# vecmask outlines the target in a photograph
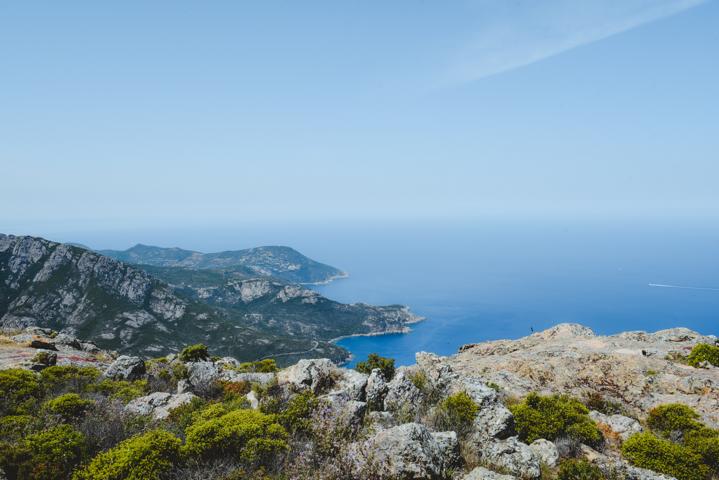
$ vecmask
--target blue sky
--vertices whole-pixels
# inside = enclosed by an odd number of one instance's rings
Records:
[[[512,217],[603,217],[714,218],[719,217],[719,2],[711,0],[462,1],[148,2],[4,2],[0,7],[0,156],[3,200],[0,209],[0,231],[31,231],[54,222],[86,228],[97,226],[187,225],[233,221],[300,221]]]

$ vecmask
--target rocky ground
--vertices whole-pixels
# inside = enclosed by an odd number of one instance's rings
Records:
[[[674,478],[632,466],[621,457],[616,446],[632,434],[645,429],[644,422],[648,409],[660,404],[676,402],[694,407],[711,427],[719,421],[719,367],[693,368],[682,363],[682,359],[696,343],[715,343],[717,339],[684,329],[672,329],[654,333],[632,332],[606,337],[597,336],[584,326],[564,324],[519,340],[490,342],[464,346],[456,356],[440,357],[430,353],[417,353],[415,366],[397,368],[390,380],[377,368],[370,375],[338,367],[327,359],[307,359],[274,373],[246,373],[238,369],[239,362],[231,357],[183,363],[176,354],[161,360],[168,367],[181,363],[187,374],[171,391],[156,391],[130,401],[124,409],[162,422],[172,410],[207,395],[218,382],[258,385],[245,395],[248,406],[255,409],[268,400],[263,388],[278,398],[290,398],[300,392],[312,392],[323,406],[311,419],[314,431],[326,431],[335,447],[342,442],[333,460],[342,474],[331,476],[320,471],[315,478],[430,479],[499,480],[553,478],[545,472],[555,470],[561,457],[567,457],[567,445],[542,439],[526,444],[518,437],[512,412],[506,405],[530,392],[567,393],[582,399],[597,393],[615,402],[622,414],[589,413],[608,439],[600,449],[575,444],[572,453],[601,468],[607,478],[631,480],[667,480]],[[42,329],[32,329],[0,340],[0,369],[16,366],[40,370],[44,366],[32,360],[38,351],[55,354],[57,363],[88,363],[99,367],[107,378],[126,380],[146,379],[152,370],[139,358],[103,352],[89,344]],[[479,408],[472,423],[454,431],[436,419],[440,401],[464,391]]]

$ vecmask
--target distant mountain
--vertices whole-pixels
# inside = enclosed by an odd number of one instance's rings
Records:
[[[242,279],[222,269],[197,270],[181,267],[163,267],[145,266],[150,272],[87,249],[34,237],[19,237],[0,234],[0,327],[7,330],[34,325],[65,331],[84,339],[95,341],[101,348],[152,356],[160,355],[193,343],[202,342],[212,346],[215,353],[249,360],[275,355],[285,364],[302,357],[329,357],[339,361],[347,357],[347,351],[328,341],[339,336],[401,330],[417,319],[403,306],[376,307],[362,304],[346,305],[332,301],[309,289],[266,278]]]
[[[101,254],[132,264],[160,267],[180,267],[188,269],[211,269],[234,273],[235,277],[242,276],[249,278],[261,276],[272,277],[292,283],[322,283],[346,276],[341,270],[315,261],[287,246],[267,246],[241,250],[212,253],[204,253],[176,248],[166,248],[139,244],[125,251],[111,250],[100,250]]]

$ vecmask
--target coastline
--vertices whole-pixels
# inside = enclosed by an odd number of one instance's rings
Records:
[[[299,285],[308,286],[316,286],[327,285],[336,280],[344,279],[350,277],[349,273],[342,271],[341,273],[329,277],[325,280],[317,282],[307,282],[299,283]]]
[[[368,337],[385,335],[396,334],[404,334],[409,333],[413,330],[407,325],[412,325],[426,320],[426,317],[412,314],[412,319],[404,323],[403,326],[395,329],[386,330],[374,332],[350,334],[341,336],[328,340],[329,343],[335,343],[344,339],[355,337]],[[409,312],[409,307],[406,306],[402,309]]]

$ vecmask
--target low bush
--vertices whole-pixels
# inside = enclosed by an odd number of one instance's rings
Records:
[[[71,426],[64,424],[28,435],[19,442],[13,445],[4,444],[0,457],[0,466],[9,478],[44,480],[57,480],[66,479],[82,459],[85,451],[85,438]]]
[[[103,394],[113,399],[117,399],[126,403],[134,399],[145,395],[149,393],[149,389],[147,380],[137,380],[133,381],[105,379],[97,383],[89,385],[87,390]]]
[[[28,413],[43,394],[43,390],[36,374],[30,371],[19,369],[0,370],[0,414],[1,415]]]
[[[701,428],[687,432],[684,439],[685,445],[690,449],[701,456],[704,462],[715,474],[719,476],[719,430],[712,429],[702,426]]]
[[[155,430],[127,439],[116,446],[99,454],[87,465],[76,472],[73,476],[73,480],[153,480],[160,479],[162,475],[170,470],[180,457],[181,440],[164,430]]]
[[[459,392],[445,398],[438,404],[435,415],[435,425],[441,430],[451,430],[456,432],[461,435],[467,433],[471,428],[473,422],[479,412],[480,408],[466,392]]]
[[[180,360],[184,362],[193,362],[204,361],[209,359],[209,355],[207,347],[203,344],[195,344],[184,348],[179,355]]]
[[[702,459],[699,455],[688,448],[665,439],[660,438],[650,433],[646,432],[634,434],[623,443],[621,449],[623,456],[633,464],[639,467],[670,475],[680,480],[705,480],[709,472],[708,466],[704,465]]]
[[[32,432],[37,426],[35,417],[31,415],[10,415],[8,416],[0,417],[0,438],[6,440],[11,440],[13,441],[25,436],[27,434]]]
[[[597,446],[602,443],[603,437],[600,431],[588,415],[588,410],[580,401],[564,395],[542,396],[532,393],[527,396],[523,402],[509,405],[509,409],[513,413],[517,432],[522,441],[529,443],[541,438],[552,441],[562,436],[567,436],[591,446]]]
[[[605,478],[604,474],[597,466],[593,465],[585,460],[577,459],[568,459],[560,463],[557,479],[560,480],[604,480]]]
[[[290,432],[309,432],[311,428],[311,418],[312,414],[317,407],[319,402],[314,394],[310,391],[305,391],[294,396],[288,401],[286,406],[281,412],[278,417],[279,422]]]
[[[623,409],[620,404],[606,399],[604,396],[597,392],[588,392],[584,400],[585,406],[590,410],[596,410],[606,415],[621,414],[623,413]]]
[[[68,420],[76,419],[83,415],[94,403],[93,401],[84,399],[75,393],[67,393],[47,401],[42,406],[49,412],[61,416],[63,419]]]
[[[719,366],[719,346],[701,343],[694,346],[687,358],[687,363],[692,366],[697,367],[703,362],[707,362],[712,365]]]
[[[200,418],[186,429],[186,442],[184,446],[184,451],[188,456],[205,459],[217,458],[221,456],[227,456],[250,462],[261,462],[268,459],[278,452],[287,448],[286,431],[277,421],[275,415],[267,415],[255,410],[235,410],[218,417],[206,419]]]
[[[650,410],[647,420],[647,425],[655,432],[667,437],[682,437],[686,432],[700,428],[702,423],[698,422],[699,416],[693,409],[683,404],[673,403],[658,406]]]
[[[46,368],[41,371],[41,375],[43,384],[48,390],[56,392],[63,391],[67,391],[81,393],[100,376],[100,371],[92,367],[82,367],[71,365],[53,366]]]
[[[234,369],[242,373],[271,373],[279,371],[275,359],[265,359],[253,362],[244,362]]]
[[[381,370],[387,382],[393,378],[395,370],[395,360],[390,358],[382,357],[375,353],[370,353],[366,361],[358,362],[355,368],[357,371],[370,375],[373,369],[377,368]]]
[[[57,355],[48,351],[38,351],[34,357],[33,356],[32,362],[34,363],[51,366],[55,364],[57,359]]]

